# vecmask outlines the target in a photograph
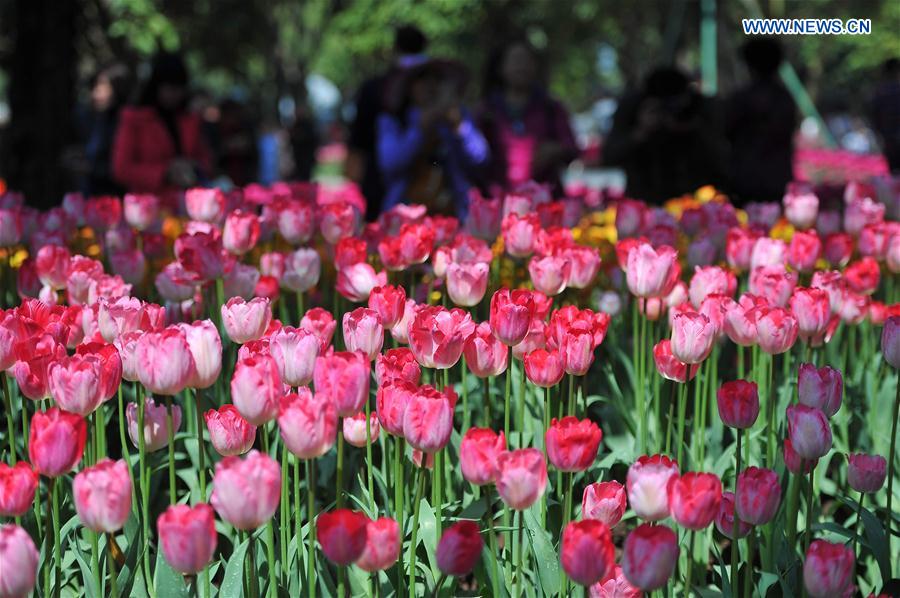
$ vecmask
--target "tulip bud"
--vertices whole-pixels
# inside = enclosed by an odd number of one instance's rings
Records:
[[[675,282],[672,275],[678,271],[677,260],[677,253],[671,246],[664,245],[655,250],[649,243],[640,243],[627,253],[626,278],[629,291],[637,297],[646,298],[665,296]]]
[[[225,220],[222,236],[223,247],[231,254],[240,256],[246,254],[255,246],[260,234],[260,228],[259,217],[255,214],[238,209],[229,213]]]
[[[158,518],[157,523],[160,544],[165,561],[175,570],[185,574],[194,574],[203,569],[210,561],[215,551],[217,540],[213,510],[207,503],[200,503],[193,507],[186,505],[172,505]]]
[[[31,508],[39,482],[38,475],[29,464],[23,461],[19,461],[12,467],[4,463],[0,463],[0,516],[7,517],[21,517]]]
[[[721,482],[715,474],[707,473],[689,472],[679,477],[673,478],[668,485],[668,492],[669,506],[672,517],[679,525],[688,529],[698,531],[707,527],[717,515],[722,495],[722,487]],[[740,502],[740,491],[737,498]]]
[[[886,478],[887,461],[883,456],[858,453],[848,455],[848,472],[847,477],[849,486],[859,492],[877,492],[882,486]]]
[[[571,271],[571,264],[565,257],[551,255],[543,257],[532,257],[528,265],[529,274],[535,289],[549,296],[555,296],[565,290]]]
[[[344,341],[348,351],[358,351],[366,355],[371,362],[381,351],[384,337],[384,331],[379,314],[371,309],[359,307],[351,312],[346,312],[343,317],[343,327]]]
[[[599,520],[587,519],[587,520],[570,522],[563,531],[561,543],[561,553],[560,558],[563,569],[570,578],[577,583],[585,586],[589,586],[601,580],[615,565],[615,552],[609,527]]]
[[[478,428],[474,427],[467,430],[461,441],[459,451],[459,459],[462,475],[470,483],[478,486],[495,482],[498,470],[497,461],[498,456],[506,450],[505,436],[502,430],[499,434],[487,428]]]
[[[618,524],[621,520],[627,507],[625,488],[615,480],[606,482],[596,482],[585,487],[582,500],[582,519],[595,519],[601,521],[611,528]]]
[[[311,248],[301,248],[289,253],[285,258],[284,273],[280,280],[282,287],[295,293],[303,293],[314,287],[319,281],[321,273],[321,259],[317,251]]]
[[[688,365],[678,360],[671,352],[671,339],[661,339],[653,348],[653,355],[656,368],[660,375],[669,380],[683,383],[687,381],[688,369],[690,370],[690,379],[694,378],[699,368],[699,364]]]
[[[567,472],[585,471],[594,463],[602,436],[602,432],[597,424],[588,419],[580,420],[573,416],[567,416],[559,420],[553,418],[545,435],[545,443],[548,459],[555,468]]]
[[[622,567],[624,575],[631,583],[645,592],[649,592],[663,587],[671,576],[678,559],[679,551],[677,536],[668,526],[645,523],[635,528],[625,540]]]
[[[367,530],[369,519],[362,513],[345,509],[339,509],[333,511],[321,513],[316,520],[316,533],[323,552],[328,559],[338,566],[346,566],[359,559],[365,550],[367,539]]]
[[[449,310],[440,306],[426,306],[418,310],[408,328],[409,345],[418,362],[424,367],[446,369],[453,367],[461,356],[464,343],[475,327],[470,315],[461,309],[455,308]]]
[[[806,460],[815,460],[827,454],[832,445],[832,434],[830,426],[824,413],[819,409],[799,404],[787,407],[788,432],[793,448],[800,457]]]
[[[735,506],[739,519],[752,525],[765,525],[774,517],[780,504],[781,490],[777,474],[773,470],[754,467],[749,467],[738,475]]]
[[[35,470],[42,475],[51,478],[59,477],[72,470],[82,458],[87,436],[87,424],[82,416],[61,410],[55,406],[43,411],[36,411],[32,417],[28,447],[30,460]]]
[[[495,292],[491,299],[490,312],[490,325],[495,336],[507,346],[515,346],[523,340],[528,332],[535,308],[532,294],[526,290],[518,290],[512,291],[504,288]]]
[[[759,414],[760,407],[757,386],[756,382],[748,382],[743,379],[724,383],[717,391],[717,404],[720,417],[725,425],[737,429],[747,429],[753,426]]]
[[[132,497],[132,489],[128,465],[124,460],[113,461],[109,459],[103,459],[94,466],[84,469],[75,476],[73,483],[73,494],[76,511],[82,523],[89,529],[95,532],[113,533],[123,528],[130,514]]]
[[[472,263],[451,263],[447,268],[446,274],[447,280],[447,292],[453,304],[465,307],[471,307],[479,304],[486,293],[489,271],[489,264],[482,262]]]
[[[100,359],[94,356],[75,355],[68,357],[64,357],[58,361],[51,363],[48,368],[48,384],[51,395],[58,406],[67,411],[83,416],[89,416],[103,401],[101,382],[102,375]]]
[[[252,449],[244,459],[236,456],[226,457],[217,463],[213,480],[213,490],[210,502],[221,518],[240,530],[251,531],[261,526],[272,518],[279,504],[281,488],[281,467],[271,457]]]
[[[779,307],[771,308],[760,308],[756,322],[757,340],[762,351],[772,355],[784,353],[790,349],[796,341],[799,331],[798,321],[790,311]]]
[[[809,595],[814,598],[822,598],[845,595],[852,583],[855,563],[854,549],[841,543],[833,543],[822,540],[815,540],[809,546],[803,568],[804,585]]]
[[[0,525],[0,560],[3,564],[3,569],[0,575],[0,596],[7,597],[22,597],[31,595],[35,585],[39,562],[39,554],[31,538],[25,530],[14,524]]]
[[[436,556],[438,567],[444,574],[457,577],[462,577],[471,573],[477,563],[483,549],[483,540],[476,522],[469,520],[461,520],[451,526],[443,533],[437,545]]]
[[[800,365],[798,375],[798,399],[801,404],[819,409],[828,417],[835,415],[840,408],[842,400],[843,381],[841,372],[827,365],[817,370],[813,364],[805,363]]]
[[[337,421],[337,414],[334,404],[322,393],[313,394],[308,388],[300,387],[297,394],[291,394],[281,398],[279,405],[278,423],[282,438],[291,453],[302,459],[310,459],[320,457],[329,451],[336,441]]]
[[[175,395],[183,390],[196,374],[196,368],[191,350],[184,333],[176,327],[170,327],[163,330],[146,333],[140,337],[135,348],[136,367],[140,382],[152,393],[159,395]]]
[[[515,510],[524,510],[536,502],[544,493],[547,483],[547,469],[543,454],[537,449],[528,448],[501,453],[497,458],[498,474],[495,482],[498,493],[505,504]]]
[[[715,519],[715,525],[721,534],[733,540],[735,516],[734,494],[731,492],[724,492],[722,498],[719,509]],[[739,539],[747,536],[754,527],[738,518],[738,522],[737,533]]]
[[[167,407],[162,404],[157,404],[151,396],[145,397],[144,418],[144,431],[145,451],[152,452],[164,448],[168,445],[167,424]],[[138,424],[138,404],[131,402],[126,409],[126,415],[129,436],[134,446],[139,447]],[[173,403],[172,410],[172,421],[173,433],[179,430],[182,417],[181,407]]]
[[[355,563],[357,567],[368,572],[374,572],[390,568],[399,558],[401,547],[400,529],[398,523],[393,519],[386,517],[382,517],[373,521],[367,521],[365,549]]]
[[[643,456],[630,466],[626,480],[626,487],[629,503],[637,516],[647,521],[658,521],[665,518],[669,515],[669,503],[667,488],[671,478],[678,475],[678,466],[676,462],[663,455],[655,455],[651,457]]]
[[[428,385],[418,388],[416,392],[409,396],[403,418],[403,434],[409,444],[414,448],[427,453],[434,453],[444,447],[449,441],[453,424],[453,405],[455,398],[452,388],[448,388],[441,392]]]
[[[387,283],[387,275],[385,271],[377,272],[369,263],[359,263],[343,268],[338,272],[336,290],[344,297],[354,303],[366,302],[372,290],[377,287],[384,287]]]
[[[217,410],[211,409],[206,412],[204,417],[209,434],[211,443],[216,451],[223,456],[231,456],[244,454],[251,449],[256,436],[257,427],[245,420],[235,406],[231,404],[225,404]]]
[[[363,411],[351,417],[342,418],[342,431],[345,439],[350,445],[360,448],[367,446],[367,438],[370,438],[373,443],[378,439],[380,428],[376,413],[371,413],[369,420],[369,428],[367,432],[366,416]]]

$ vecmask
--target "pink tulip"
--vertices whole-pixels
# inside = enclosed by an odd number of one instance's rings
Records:
[[[410,349],[403,347],[388,350],[376,356],[375,365],[375,380],[379,387],[385,386],[398,379],[407,381],[415,385],[419,385],[421,370],[419,365]]]
[[[330,312],[319,307],[315,307],[306,312],[301,319],[300,328],[308,331],[314,334],[319,341],[319,355],[324,354],[331,343],[334,331],[337,324]]]
[[[772,306],[786,307],[797,284],[797,274],[786,270],[783,264],[761,266],[751,270],[749,288],[751,293],[764,297]]]
[[[7,517],[22,517],[32,506],[39,483],[39,477],[29,464],[23,461],[19,461],[12,467],[4,463],[0,463],[0,516]]]
[[[269,352],[276,364],[282,382],[288,386],[293,387],[303,386],[309,383],[313,377],[315,363],[320,347],[320,341],[314,334],[306,330],[289,327],[284,327],[269,335]]]
[[[830,300],[827,292],[821,289],[800,287],[795,289],[790,299],[790,309],[798,321],[798,337],[814,346],[820,346],[824,340],[831,320]]]
[[[669,515],[669,501],[667,490],[670,480],[678,475],[678,466],[676,462],[663,455],[655,455],[651,457],[642,456],[629,468],[626,480],[626,488],[628,496],[628,501],[636,515],[646,521],[658,521],[665,518]]]
[[[210,437],[210,442],[218,453],[223,456],[231,456],[244,454],[251,449],[256,436],[256,427],[245,420],[234,405],[226,404],[217,410],[211,409],[203,414]]]
[[[407,344],[409,341],[408,336],[409,326],[416,314],[423,306],[418,304],[413,299],[407,299],[404,308],[403,314],[400,319],[391,329],[391,335],[396,342],[402,344]]]
[[[790,349],[796,341],[799,331],[798,321],[789,310],[778,307],[770,308],[764,307],[759,309],[756,325],[757,331],[757,340],[762,351],[772,355],[784,353]]]
[[[0,526],[0,560],[3,564],[3,571],[0,577],[0,596],[13,598],[30,596],[35,586],[39,563],[39,554],[31,538],[26,531],[17,525],[11,523]]]
[[[225,220],[222,236],[223,246],[231,254],[240,256],[246,254],[255,246],[260,234],[260,227],[258,215],[238,209],[229,213]]]
[[[565,364],[563,360],[563,356],[557,351],[548,351],[542,348],[539,348],[526,354],[524,358],[524,364],[526,376],[531,383],[543,388],[549,388],[554,386],[560,382],[565,372]]]
[[[378,313],[384,328],[389,329],[396,325],[404,315],[406,303],[406,294],[405,289],[401,286],[384,285],[373,288],[368,297],[368,307]]]
[[[469,307],[479,304],[486,293],[489,271],[489,265],[482,262],[473,263],[453,263],[448,266],[446,274],[447,280],[447,293],[453,303],[460,306]]]
[[[800,457],[806,460],[816,460],[826,454],[832,447],[832,434],[830,426],[825,415],[820,409],[800,404],[787,407],[788,432],[793,448]]]
[[[750,265],[751,271],[757,267],[779,265],[784,263],[786,259],[787,247],[786,243],[782,240],[768,237],[761,237],[756,240],[751,254]]]
[[[690,366],[690,379],[693,379],[700,367],[696,364],[689,366],[675,358],[671,350],[671,339],[663,339],[656,344],[653,349],[653,354],[654,360],[658,373],[666,379],[683,383],[687,381],[688,369]]]
[[[882,456],[858,453],[848,455],[848,470],[847,477],[849,486],[856,491],[873,493],[879,491],[883,485],[887,475],[886,469],[888,461]]]
[[[172,505],[157,520],[160,546],[166,562],[175,570],[185,574],[194,574],[203,569],[211,560],[217,544],[217,535],[212,507],[204,502],[192,507],[185,505]]]
[[[526,290],[511,290],[504,288],[495,292],[491,299],[490,312],[490,325],[495,336],[507,346],[514,346],[522,342],[528,332],[535,310],[534,295]]]
[[[94,466],[84,469],[75,476],[73,483],[73,495],[76,511],[83,525],[94,532],[113,533],[123,528],[130,514],[132,499],[132,489],[128,465],[124,460],[113,461],[109,459],[103,459]]]
[[[361,307],[350,312],[346,312],[343,317],[343,337],[348,351],[361,352],[371,361],[381,352],[384,336],[384,331],[380,316],[376,311]]]
[[[83,416],[87,416],[94,412],[104,399],[101,386],[102,378],[101,362],[99,358],[95,356],[75,355],[50,364],[48,371],[48,384],[51,395],[56,403],[64,410]]]
[[[225,212],[225,198],[221,190],[213,188],[196,188],[185,191],[185,204],[186,210],[190,218],[194,220],[213,223],[221,220]]]
[[[459,459],[462,475],[469,483],[480,486],[494,482],[498,474],[497,457],[506,450],[506,442],[502,430],[499,434],[487,428],[473,428],[467,430],[460,444],[459,453]]]
[[[458,308],[448,309],[438,306],[426,306],[418,311],[409,326],[409,338],[410,348],[418,361],[423,367],[445,369],[453,367],[458,361],[462,353],[464,343],[475,327],[469,314]]]
[[[123,215],[126,222],[132,227],[140,231],[148,229],[156,222],[159,212],[159,199],[156,195],[150,194],[125,194],[123,201]]]
[[[598,250],[595,248],[582,245],[573,245],[561,251],[561,255],[566,258],[571,265],[571,267],[567,281],[567,286],[571,288],[582,289],[586,288],[592,284],[600,270],[601,260]]]
[[[843,379],[839,370],[826,366],[818,369],[812,364],[804,363],[799,366],[798,379],[798,399],[801,404],[820,409],[828,417],[834,416],[841,407],[843,390]]]
[[[305,243],[310,239],[315,231],[314,227],[315,221],[312,207],[307,203],[295,200],[288,200],[279,203],[276,208],[277,213],[276,224],[278,231],[288,244],[295,245]]]
[[[733,274],[717,266],[709,266],[703,267],[697,266],[690,282],[689,293],[690,302],[698,309],[706,297],[713,294],[732,296],[736,287],[736,280]]]
[[[357,567],[369,573],[389,569],[399,558],[401,547],[400,526],[393,518],[382,517],[376,520],[366,522],[366,543],[362,553],[355,563]]]
[[[726,310],[724,322],[724,329],[729,338],[735,343],[742,346],[750,346],[757,343],[757,330],[756,323],[760,313],[756,308],[769,305],[765,299],[745,292],[740,298],[737,303],[733,304]]]
[[[367,300],[372,290],[376,287],[387,285],[387,274],[383,271],[376,273],[375,269],[367,263],[359,263],[340,270],[338,274],[336,289],[343,297],[354,303],[360,303]]]
[[[222,343],[217,329],[210,319],[200,321],[196,321],[192,324],[181,323],[176,325],[185,335],[195,366],[195,371],[194,375],[187,385],[192,388],[202,389],[211,387],[219,377],[222,369]]]
[[[679,551],[677,536],[668,526],[645,523],[635,528],[625,540],[622,562],[622,569],[625,576],[631,583],[645,592],[649,592],[663,587],[671,577],[678,559]]]
[[[308,388],[301,387],[296,394],[291,394],[282,398],[279,405],[278,423],[282,438],[291,453],[302,459],[310,459],[319,457],[327,453],[336,442],[337,413],[333,404],[326,396],[320,393],[312,394]]]
[[[773,470],[754,467],[749,467],[738,475],[737,483],[735,508],[740,521],[755,525],[765,525],[774,518],[780,503],[781,491],[778,476]]]
[[[783,197],[784,213],[786,218],[797,229],[806,229],[814,226],[818,215],[819,203],[819,199],[813,194],[809,192],[802,193],[793,193],[789,192]]]
[[[144,432],[145,450],[150,453],[168,446],[167,423],[167,407],[154,401],[152,397],[148,396],[145,399],[144,416]],[[138,426],[138,409],[136,404],[132,402],[126,407],[126,415],[129,437],[136,449],[139,445]],[[177,432],[180,427],[182,416],[181,407],[174,403],[172,407],[173,432]]]
[[[707,527],[715,518],[719,509],[722,493],[722,485],[720,480],[715,474],[690,472],[677,477],[673,477],[667,487],[670,513],[673,519],[681,526],[691,530],[699,531]],[[740,490],[738,500],[740,505]]]
[[[498,493],[505,504],[515,510],[524,510],[534,504],[544,493],[547,483],[547,469],[543,454],[538,449],[527,448],[501,453],[497,458],[498,473],[495,482]]]
[[[241,344],[258,339],[264,335],[272,319],[271,305],[268,299],[262,298],[255,298],[248,302],[240,297],[232,297],[221,309],[222,321],[229,337],[233,342]]]
[[[70,253],[68,249],[64,247],[56,245],[45,245],[39,249],[35,258],[35,266],[41,283],[53,289],[58,290],[66,288],[66,282],[70,259]]]
[[[173,326],[162,330],[145,333],[137,342],[134,356],[138,376],[141,383],[152,393],[160,395],[175,395],[182,391],[194,377],[196,373],[195,362],[184,332]]]
[[[644,298],[665,296],[675,281],[671,279],[676,268],[677,252],[670,247],[665,245],[655,249],[648,243],[641,243],[628,252],[626,271],[626,279],[630,292],[635,296]]]
[[[585,487],[582,500],[582,518],[600,520],[611,528],[618,524],[624,515],[627,505],[625,487],[615,480],[606,482],[596,482]]]
[[[564,291],[571,272],[571,264],[565,257],[551,256],[544,257],[534,257],[529,261],[528,270],[535,289],[549,296],[555,296]]]
[[[314,371],[314,382],[317,393],[321,393],[333,403],[340,417],[349,417],[356,414],[362,409],[369,394],[370,372],[370,364],[366,356],[360,352],[336,352],[331,351],[317,358]]]
[[[283,275],[280,282],[283,287],[296,293],[303,293],[314,287],[319,282],[321,271],[321,259],[317,251],[311,248],[300,248],[288,254],[285,259]]]
[[[801,272],[810,272],[815,269],[816,262],[819,260],[823,252],[823,244],[816,231],[797,231],[793,236],[788,247],[786,262],[794,269]]]
[[[38,411],[32,416],[28,449],[30,461],[37,472],[46,477],[53,478],[59,477],[72,470],[82,458],[87,436],[87,424],[83,417],[61,410],[56,407],[52,407],[44,411]]]
[[[855,556],[852,548],[841,543],[833,543],[822,540],[815,540],[809,545],[803,567],[803,576],[805,588],[809,595],[814,598],[824,598],[847,595],[852,586],[855,566]]]
[[[441,392],[428,385],[417,388],[415,393],[411,394],[408,398],[403,417],[403,435],[411,446],[426,453],[434,453],[444,447],[449,441],[453,425],[453,408],[457,399],[451,387]]]
[[[692,364],[698,364],[705,360],[711,351],[715,336],[715,328],[707,317],[698,313],[682,313],[675,316],[672,323],[672,330],[671,349],[674,357],[683,363]]]
[[[366,446],[368,437],[373,443],[377,440],[380,430],[379,422],[376,413],[371,413],[369,420],[369,428],[367,433],[366,415],[363,411],[351,417],[342,418],[342,431],[345,439],[350,445],[361,448]]]
[[[735,507],[734,494],[731,492],[723,492],[722,499],[719,510],[714,522],[716,527],[721,534],[733,540],[735,516]],[[737,533],[738,539],[746,537],[754,527],[750,524],[745,522],[738,517],[738,522]]]
[[[532,212],[522,216],[512,213],[503,218],[501,227],[505,250],[511,257],[527,257],[533,253],[537,234],[542,228],[537,214]]]
[[[463,347],[463,352],[468,368],[476,377],[483,378],[498,375],[506,371],[509,354],[508,348],[494,335],[488,322],[481,322],[467,338]]]
[[[377,413],[381,427],[387,432],[395,436],[402,437],[404,433],[403,428],[403,423],[408,403],[410,399],[418,390],[417,382],[413,383],[402,379],[396,379],[379,388],[376,395]]]
[[[615,567],[615,551],[609,527],[603,522],[591,519],[569,523],[563,531],[561,540],[560,557],[562,567],[568,577],[575,582],[584,586],[589,586],[603,579]]]
[[[271,457],[252,449],[244,458],[234,456],[226,457],[217,463],[213,480],[213,491],[209,501],[220,517],[239,530],[251,531],[263,525],[272,518],[279,504],[281,488],[281,468]]]

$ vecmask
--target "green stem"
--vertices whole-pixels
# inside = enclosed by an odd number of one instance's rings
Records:
[[[574,484],[574,473],[567,471],[566,478],[563,507],[563,515],[559,535],[560,542],[562,542],[562,537],[565,530],[571,520],[573,488]],[[561,580],[560,596],[564,596],[568,595],[569,578],[565,575],[561,575]]]
[[[807,495],[806,529],[804,541],[804,559],[811,542],[811,533],[813,517],[813,478],[815,470],[814,467],[810,469],[808,482]]]
[[[571,373],[568,376],[568,402],[567,400],[568,408],[568,415],[576,415],[575,410],[575,395],[574,390],[575,384],[574,377]],[[544,431],[546,432],[549,424],[545,424],[545,428]]]
[[[277,596],[278,585],[275,564],[275,547],[274,522],[271,518],[266,526],[267,534],[267,550],[268,572],[269,585],[268,590],[268,597],[273,598]]]
[[[254,533],[252,531],[248,533],[249,542],[248,546],[250,571],[249,572],[249,584],[251,598],[257,598],[259,595],[259,577],[257,571],[256,546],[256,541],[254,537]]]
[[[293,460],[293,483],[295,526],[295,539],[297,567],[297,591],[299,592],[302,585],[302,571],[303,567],[300,553],[303,546],[302,539],[302,502],[300,490],[300,481],[301,477],[300,468],[300,458],[295,456]],[[312,527],[311,521],[309,526]]]
[[[438,539],[442,534],[443,491],[445,451],[441,449],[434,454],[433,479],[433,483],[435,490],[435,498],[434,502],[436,530]],[[423,454],[423,465],[426,458]]]
[[[891,532],[893,528],[893,513],[892,509],[893,489],[893,485],[895,470],[895,464],[897,457],[896,446],[898,419],[900,419],[900,378],[894,386],[896,386],[896,392],[894,404],[891,430],[890,445],[888,464],[888,474],[886,514],[886,526],[888,542],[888,554],[894,554],[892,551],[893,535]]]
[[[864,492],[859,492],[858,502],[857,509],[857,520],[854,527],[853,553],[856,558],[857,555],[857,547],[860,534],[860,524],[862,519],[862,515],[864,496]]]
[[[98,533],[92,530],[87,530],[90,538],[91,550],[91,568],[93,576],[93,580],[96,590],[98,596],[102,596],[102,579],[101,570],[99,564],[99,544]]]
[[[490,497],[490,487],[487,487],[484,492],[485,508],[488,523],[489,537],[489,544],[492,557],[492,568],[493,576],[491,580],[492,590],[492,596],[500,596],[499,585],[499,571],[497,566],[497,562],[499,555],[497,548],[497,538],[494,529],[494,514]]]
[[[280,513],[279,530],[280,552],[280,568],[282,581],[282,585],[287,587],[289,583],[288,576],[288,545],[290,541],[290,500],[289,477],[288,473],[290,465],[287,448],[282,441],[281,446],[281,495],[279,503]]]
[[[305,313],[304,302],[304,292],[297,292],[296,294],[298,309],[298,316],[297,321],[299,325],[299,323]]]
[[[518,511],[518,522],[517,539],[518,553],[516,569],[515,590],[513,596],[521,596],[520,588],[522,583],[522,579],[524,575],[523,558],[524,548],[523,543],[524,511]]]
[[[154,595],[150,564],[150,544],[149,505],[149,471],[146,464],[146,446],[144,426],[145,422],[145,401],[140,385],[136,385],[136,399],[138,407],[138,424],[137,429],[139,456],[139,468],[141,492],[141,515],[143,544],[142,549],[142,556],[145,582],[151,596]]]
[[[462,394],[463,402],[462,400],[463,416],[463,426],[461,432],[464,434],[468,429],[470,425],[470,414],[468,400],[467,368],[467,367],[464,359],[460,359],[460,377]]]
[[[316,551],[315,547],[316,537],[316,524],[315,520],[316,512],[315,502],[316,482],[316,468],[314,460],[306,460],[306,467],[307,491],[307,514],[309,529],[307,535],[308,547],[307,576],[308,594],[310,598],[315,596],[316,579],[315,575],[316,571]]]
[[[198,447],[199,476],[200,490],[200,502],[206,502],[206,476],[205,453],[205,448],[203,430],[205,426],[203,419],[199,393],[195,392],[193,396],[195,409],[196,421],[196,431]]]
[[[415,581],[416,577],[416,558],[417,538],[420,509],[420,505],[424,489],[424,467],[420,467],[417,472],[416,490],[412,528],[412,536],[409,551],[408,589],[410,598],[416,598],[416,593]]]
[[[340,565],[337,567],[338,571],[338,577],[337,598],[345,598],[346,594],[345,589],[346,567]]]
[[[8,375],[0,374],[3,386],[5,407],[7,422],[7,437],[9,448],[10,461],[11,465],[16,465],[16,450],[15,429],[13,417],[12,402],[10,392],[10,388],[11,383],[8,379]]]
[[[61,535],[59,509],[59,478],[51,478],[51,485],[52,517],[54,531],[54,577],[55,581],[54,588],[54,595],[58,598],[61,594],[61,576],[62,568],[61,545]]]
[[[774,470],[776,454],[775,446],[776,442],[775,404],[777,401],[773,386],[774,356],[768,355],[764,358],[765,362],[764,367],[766,370],[767,382],[766,386],[767,410],[767,432],[768,436],[767,445],[767,467]]]
[[[687,366],[686,380],[682,387],[679,399],[678,414],[677,444],[676,451],[678,463],[680,467],[684,467],[683,456],[685,419],[686,415],[686,402],[690,392],[691,379],[690,376],[690,366]]]
[[[667,422],[664,450],[664,454],[671,455],[671,444],[673,429],[675,425],[674,418],[674,410],[683,389],[683,385],[673,381],[668,381],[671,391],[669,400]]]
[[[687,555],[687,569],[685,573],[684,596],[687,597],[691,595],[692,591],[693,554],[693,551],[695,543],[695,536],[696,532],[694,530],[690,530],[689,535],[689,541]]]
[[[639,424],[639,454],[642,455],[646,454],[647,439],[647,422],[645,398],[645,379],[646,339],[647,318],[643,316],[640,320],[639,347],[638,360],[638,374],[636,399]]]
[[[797,529],[797,523],[799,512],[799,497],[801,477],[802,474],[792,474],[789,481],[788,496],[786,518],[788,547],[793,553],[796,549]]]
[[[516,417],[517,415],[516,425],[518,437],[518,448],[525,448],[524,436],[525,420],[525,373],[524,362],[521,371],[521,375],[519,387],[517,393],[517,404]]]
[[[338,509],[342,508],[344,503],[343,490],[343,472],[344,450],[344,440],[342,430],[342,418],[338,418],[337,428],[338,432],[337,437],[337,454],[336,477],[336,505]]]
[[[132,465],[130,457],[125,428],[126,421],[124,405],[123,388],[123,384],[120,384],[117,392],[118,398],[118,418],[120,442],[122,454],[128,466],[128,472],[132,490],[132,510],[136,513],[138,512],[137,505],[137,498],[138,494],[135,487],[135,482],[132,470]]]
[[[744,589],[743,596],[748,597],[752,596],[752,590],[754,579],[754,570],[753,566],[754,554],[756,546],[756,531],[755,527],[752,527],[747,542],[747,566],[746,575],[744,581]]]
[[[371,401],[367,399],[365,406],[366,428],[366,457],[367,485],[370,502],[370,508],[372,512],[372,517],[377,516],[377,511],[374,493],[372,445],[371,420]]]
[[[508,365],[505,374],[504,414],[504,430],[506,441],[511,443],[510,434],[510,407],[511,379],[513,374],[514,360],[512,354],[512,349],[508,347]]]
[[[177,501],[176,498],[176,480],[175,469],[174,446],[174,431],[172,409],[172,396],[166,396],[166,422],[168,445],[168,463],[169,485],[169,491],[170,505],[175,505]]]
[[[734,484],[733,519],[731,550],[731,570],[732,596],[736,598],[739,596],[738,591],[739,583],[738,576],[739,534],[738,536],[739,521],[737,513],[738,485],[738,478],[741,471],[741,443],[743,434],[742,430],[738,429],[736,441],[737,445],[735,454],[736,464]]]
[[[117,583],[117,578],[116,565],[112,547],[114,536],[113,534],[109,534],[107,538],[107,561],[110,580],[109,587],[110,585],[110,597],[115,598],[118,596]],[[207,598],[209,598],[208,587],[207,588]]]

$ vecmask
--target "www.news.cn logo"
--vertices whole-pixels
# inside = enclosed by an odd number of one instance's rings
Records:
[[[852,19],[844,20],[835,18],[833,19],[742,19],[743,30],[746,35],[867,35],[871,33],[871,19]]]

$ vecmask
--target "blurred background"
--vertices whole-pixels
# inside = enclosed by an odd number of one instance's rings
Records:
[[[683,74],[690,89],[710,102],[709,116],[754,79],[742,50],[748,41],[740,26],[742,17],[871,18],[871,35],[779,37],[784,64],[775,64],[780,85],[789,95],[797,117],[783,117],[794,138],[793,168],[816,168],[820,150],[848,152],[869,161],[840,163],[887,172],[884,130],[897,129],[897,58],[900,54],[900,3],[896,0],[728,0],[680,0],[629,2],[604,0],[5,0],[0,3],[0,175],[9,189],[21,190],[33,205],[53,205],[73,189],[92,194],[123,191],[121,178],[107,176],[119,108],[136,101],[152,72],[153,58],[163,51],[184,57],[188,108],[201,116],[203,136],[211,151],[211,180],[224,185],[350,176],[362,183],[374,142],[356,127],[360,109],[367,109],[364,83],[404,65],[403,55],[447,58],[465,69],[460,101],[475,110],[489,98],[488,88],[511,73],[491,69],[491,59],[514,39],[528,49],[534,78],[561,105],[577,145],[577,153],[564,156],[564,182],[625,187],[628,160],[611,158],[609,138],[624,97],[647,92],[648,76],[664,67]],[[421,47],[403,48],[397,29],[405,24],[422,33]]]

